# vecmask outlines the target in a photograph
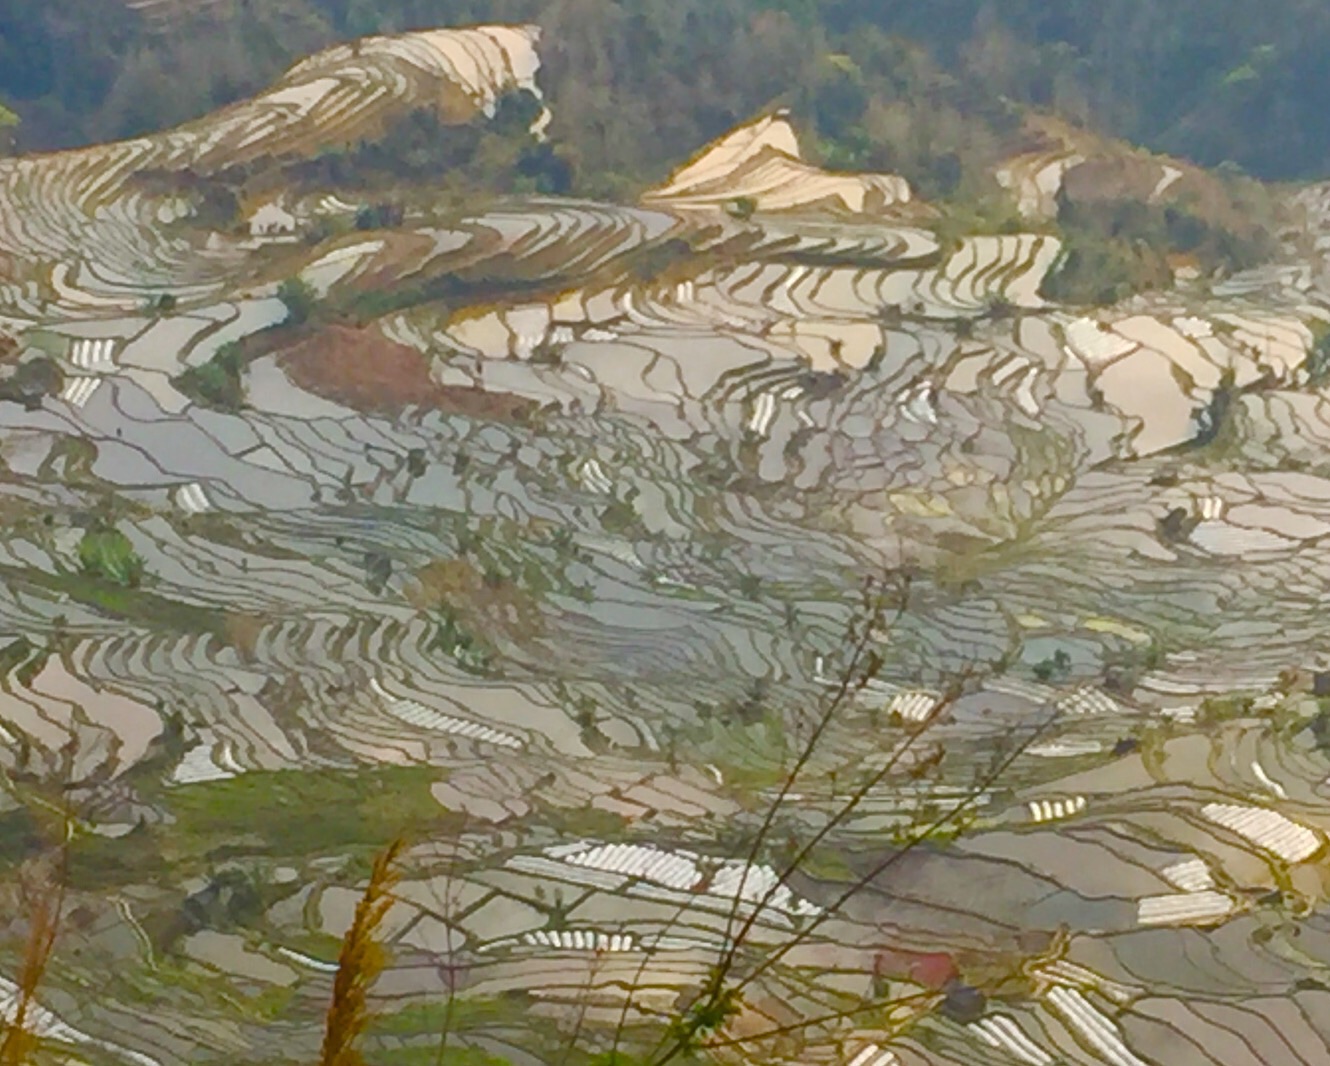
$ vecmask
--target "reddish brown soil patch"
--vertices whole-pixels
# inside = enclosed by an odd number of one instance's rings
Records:
[[[363,412],[394,414],[409,406],[421,406],[496,421],[523,421],[538,405],[533,401],[506,393],[491,392],[478,388],[439,385],[429,377],[427,357],[413,348],[389,340],[373,329],[360,329],[334,324],[315,331],[279,355],[279,363],[297,387]]]
[[[890,948],[884,948],[878,951],[874,959],[874,974],[880,977],[906,978],[929,989],[939,990],[960,977],[960,970],[955,959],[949,954],[938,952],[916,952]]]

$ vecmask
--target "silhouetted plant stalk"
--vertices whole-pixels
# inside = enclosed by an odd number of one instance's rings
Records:
[[[858,632],[852,627],[849,634],[850,659],[790,772],[785,776],[777,795],[769,807],[749,849],[744,870],[727,918],[726,941],[730,940],[748,878],[765,844],[780,809],[815,753],[819,742],[842,708],[867,686],[880,673],[882,658],[870,648],[883,626],[887,608],[886,597],[869,585],[864,590],[864,608]],[[897,622],[908,605],[909,586],[906,582],[901,588],[893,625]],[[774,885],[767,895],[776,890]]]
[[[784,867],[753,908],[736,936],[729,940],[729,946],[724,957],[727,968],[732,968],[735,955],[746,940],[758,918],[781,888],[786,886],[790,876],[797,872],[817,847],[855,812],[863,801],[889,776],[894,772],[906,755],[912,751],[915,743],[928,729],[926,725],[911,734],[893,753],[879,769],[865,779],[816,833],[803,844],[794,856]],[[972,676],[968,671],[950,684],[947,690],[932,712],[934,719],[942,715],[963,693]]]
[[[736,990],[741,991],[808,938],[829,918],[835,914],[860,891],[898,863],[933,834],[972,809],[1005,774],[1018,759],[1052,727],[1058,716],[1056,710],[1051,712],[1007,752],[1000,753],[994,764],[976,783],[956,805],[943,815],[913,834],[905,844],[890,854],[849,886],[826,908],[792,937],[762,959],[758,966],[739,983]],[[848,806],[837,817],[841,821],[854,809]]]
[[[883,663],[869,647],[887,611],[883,597],[870,595],[861,628],[850,631],[851,656],[804,747],[765,816],[748,854],[748,862],[731,908],[724,947],[704,986],[683,1013],[671,1021],[658,1048],[648,1059],[652,1066],[664,1066],[679,1056],[707,1048],[730,1047],[759,1038],[790,1033],[829,1020],[893,1005],[890,1000],[819,1019],[811,1019],[739,1040],[712,1040],[742,1007],[744,990],[807,939],[862,890],[897,864],[934,833],[971,811],[1017,760],[1055,721],[1056,713],[1049,715],[1006,751],[999,751],[990,768],[956,804],[924,827],[848,887],[795,935],[769,952],[740,978],[734,978],[741,951],[760,917],[775,896],[814,851],[832,833],[855,813],[864,800],[884,781],[974,679],[972,670],[951,681],[927,723],[910,734],[880,769],[867,777],[814,835],[803,844],[753,906],[736,934],[731,936],[748,875],[770,833],[780,809],[838,712],[876,676]],[[907,584],[894,619],[898,622],[908,603]]]
[[[327,1014],[320,1066],[364,1066],[364,1058],[356,1046],[372,1018],[367,1003],[368,993],[386,965],[386,954],[379,937],[381,927],[394,901],[392,891],[399,879],[397,863],[405,843],[399,838],[376,857],[365,892],[357,905],[352,923],[345,936],[339,957],[332,998]]]
[[[781,808],[815,754],[825,734],[839,714],[879,673],[884,662],[872,646],[899,623],[909,605],[911,584],[908,573],[896,576],[893,589],[883,587],[887,583],[871,580],[864,584],[862,608],[847,632],[848,660],[829,693],[823,697],[813,728],[765,815],[750,845],[740,883],[730,904],[722,953],[699,995],[695,997],[684,1014],[670,1021],[664,1042],[680,1051],[692,1047],[701,1036],[719,1030],[741,1006],[739,996],[726,985],[741,948],[758,917],[793,872],[815,846],[849,816],[871,789],[892,771],[927,730],[927,725],[911,734],[873,778],[854,793],[846,804],[770,885],[742,925],[739,935],[732,935],[749,877],[770,835]],[[620,1012],[611,1055],[617,1054],[633,1001],[648,962],[643,958]],[[675,926],[691,907],[686,901],[673,912],[661,935]],[[952,686],[958,696],[963,685]]]
[[[810,937],[826,921],[835,915],[856,895],[902,860],[934,833],[974,807],[992,786],[1002,778],[1019,757],[1055,723],[1058,714],[1054,710],[1007,752],[1000,753],[993,766],[953,808],[912,835],[908,841],[847,887],[838,897],[792,937],[765,954],[755,967],[734,983],[724,983],[734,969],[734,960],[756,915],[752,916],[724,957],[728,962],[719,983],[714,976],[688,1011],[672,1028],[663,1044],[664,1050],[650,1058],[651,1066],[664,1066],[682,1054],[703,1048],[729,1046],[702,1039],[717,1031],[740,1007],[744,990]],[[832,820],[829,827],[840,824],[853,812],[865,793],[861,788]],[[816,1022],[809,1020],[795,1024],[794,1029],[804,1029]],[[889,999],[879,1006],[891,1006]]]
[[[811,1026],[855,1017],[884,1010],[889,1016],[886,1020],[876,1019],[873,1027],[883,1032],[883,1039],[890,1040],[906,1032],[913,1024],[936,1008],[945,998],[945,992],[926,991],[906,996],[888,994],[845,1009],[734,1038],[712,1039],[698,1047],[705,1050],[722,1050],[738,1048],[801,1031]],[[1036,955],[1019,958],[997,983],[1016,982],[1027,987],[1035,994],[1044,979],[1037,973],[1038,969],[1063,959],[1071,939],[1068,927],[1061,926],[1047,950]]]
[[[45,977],[61,927],[67,886],[69,843],[73,823],[71,814],[66,808],[62,813],[62,840],[53,861],[48,857],[39,863],[37,875],[23,878],[20,885],[21,898],[29,919],[29,931],[17,980],[17,989],[11,1017],[7,1020],[0,1014],[0,1066],[28,1066],[40,1043],[40,1037],[36,1031],[37,993]]]
[[[874,628],[870,620],[859,633],[852,625],[849,639],[855,650],[840,683],[819,716],[810,743],[805,745],[798,758],[795,770],[786,777],[778,797],[768,809],[756,841],[749,851],[749,866],[760,850],[761,840],[769,830],[777,809],[793,785],[793,780],[811,756],[817,740],[826,729],[839,706],[850,693],[851,686],[848,679],[853,675],[861,649],[865,650]],[[644,954],[622,1004],[613,1039],[610,1061],[615,1060],[622,1042],[628,1015],[648,964],[649,956]],[[674,911],[664,925],[659,936],[664,936],[677,925],[690,908],[689,902],[682,902]],[[865,602],[870,612],[880,617],[880,605],[871,588],[865,587]],[[726,940],[737,916],[738,900],[743,888],[741,883],[727,919]],[[747,867],[744,876],[746,882]]]
[[[454,1022],[457,986],[457,966],[453,944],[453,921],[457,902],[454,890],[454,876],[459,857],[460,842],[466,830],[466,815],[451,841],[452,849],[447,865],[443,888],[442,915],[445,928],[445,946],[443,971],[447,992],[444,1008],[444,1014],[436,1050],[435,1066],[446,1066],[448,1048]]]
[[[598,950],[588,967],[586,980],[578,1006],[578,1010],[571,1033],[556,1066],[566,1066],[570,1058],[576,1051],[578,1042],[584,1029],[597,979],[608,954]]]
[[[734,929],[749,878],[782,807],[817,750],[824,735],[839,713],[881,672],[882,658],[871,648],[884,626],[888,605],[887,596],[869,584],[864,589],[864,608],[857,627],[852,627],[848,635],[851,655],[809,736],[766,813],[752,841],[728,915],[723,950],[702,991],[684,1015],[671,1022],[668,1035],[681,1050],[688,1048],[699,1036],[719,1030],[740,1008],[738,991],[726,985],[740,950],[758,917],[795,867],[787,868],[765,892],[734,936]],[[908,607],[908,581],[901,586],[893,626]],[[835,827],[834,818],[817,839]],[[811,849],[805,848],[796,863]],[[839,819],[850,812],[844,809]]]

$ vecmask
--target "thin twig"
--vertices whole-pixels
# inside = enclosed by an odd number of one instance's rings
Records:
[[[775,879],[746,918],[737,936],[732,932],[750,872],[784,802],[814,754],[824,734],[846,702],[863,690],[878,672],[882,661],[868,649],[877,631],[884,624],[885,596],[872,597],[872,585],[866,582],[863,631],[857,636],[850,630],[851,655],[832,696],[774,802],[768,808],[762,825],[752,844],[739,885],[731,902],[722,952],[704,987],[689,1007],[687,1017],[678,1021],[662,1038],[657,1050],[674,1040],[681,1047],[690,1044],[702,1030],[717,1027],[738,1008],[738,989],[726,989],[725,983],[733,969],[740,950],[766,906],[813,847],[843,820],[849,817],[873,786],[890,772],[926,731],[927,727],[911,734],[874,778],[859,789],[816,837]],[[897,626],[909,603],[909,576],[904,574],[899,600],[889,628]],[[963,689],[963,682],[952,686],[955,695]]]
[[[453,881],[461,837],[465,830],[466,824],[465,819],[452,840],[452,853],[449,859],[444,883],[443,918],[445,929],[445,967],[447,994],[436,1059],[436,1066],[445,1066],[447,1050],[455,1013],[456,979],[453,944]]]
[[[978,803],[984,794],[1059,718],[1055,711],[1049,715],[1010,753],[1004,756],[990,772],[949,812],[932,822],[922,831],[913,835],[901,848],[885,858],[847,888],[839,897],[793,937],[764,958],[757,968],[739,983],[740,991],[805,940],[861,890],[903,859],[935,832]]]
[[[579,1001],[579,1008],[570,1037],[558,1062],[558,1066],[565,1066],[573,1053],[584,1028],[596,979],[605,960],[604,953],[598,951],[588,968],[586,981],[583,993]]]
[[[809,739],[804,745],[792,771],[785,777],[780,791],[766,812],[763,823],[751,846],[740,884],[730,905],[721,957],[703,992],[695,1001],[700,1003],[717,1000],[721,994],[724,980],[733,964],[735,953],[731,948],[731,934],[748,876],[779,810],[798,777],[811,759],[822,736],[846,700],[863,688],[877,671],[861,672],[859,666],[867,655],[875,630],[882,621],[884,597],[873,598],[871,581],[865,583],[865,606],[862,632],[856,636],[852,625],[849,634],[852,645],[850,660]],[[627,1017],[650,957],[645,955],[635,974],[620,1011],[612,1045],[612,1054],[618,1050],[627,1021]],[[663,927],[660,936],[667,934],[692,907],[686,900],[678,906]],[[908,605],[909,579],[906,575],[892,626],[899,620]]]
[[[731,935],[748,877],[758,857],[781,807],[814,754],[821,739],[846,701],[864,688],[877,671],[873,669],[861,672],[860,665],[867,657],[877,623],[881,620],[884,608],[881,598],[874,599],[866,588],[863,631],[853,643],[851,656],[833,695],[790,772],[786,776],[774,801],[769,805],[762,824],[752,842],[744,869],[727,918],[725,940],[727,946],[721,964],[722,970],[732,964],[737,945]],[[909,593],[898,608],[897,621],[904,608]],[[743,932],[751,928],[751,919],[745,926]]]
[[[814,1025],[843,1020],[881,1009],[908,1006],[914,1004],[930,1004],[942,998],[937,993],[930,991],[894,999],[874,1000],[851,1008],[829,1013],[745,1036],[719,1040],[709,1040],[702,1046],[708,1049],[716,1049],[741,1046],[761,1040],[801,1031]]]
[[[787,887],[789,877],[797,871],[821,842],[855,813],[860,805],[895,769],[929,727],[925,727],[913,733],[900,745],[883,766],[867,778],[825,824],[807,841],[787,864],[754,907],[734,941],[735,950],[742,944],[760,915],[781,887]],[[934,721],[960,696],[970,675],[966,674],[952,685],[943,699],[934,709]]]
[[[1010,754],[1003,757],[991,771],[955,807],[914,835],[899,849],[877,864],[852,884],[811,922],[763,958],[756,968],[733,986],[715,993],[734,1001],[744,990],[794,949],[805,941],[826,921],[862,890],[918,847],[934,832],[973,806],[982,796],[1038,738],[1050,728],[1057,719],[1057,712],[1048,715]],[[664,1066],[689,1047],[696,1032],[695,1028],[677,1034],[664,1052],[651,1058],[651,1066]]]

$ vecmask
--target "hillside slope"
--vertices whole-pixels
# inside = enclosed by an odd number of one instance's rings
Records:
[[[1126,0],[1062,10],[1041,0],[945,0],[930,8],[871,0],[684,0],[667,6],[634,0],[461,0],[446,11],[454,23],[539,22],[550,34],[549,88],[583,159],[588,192],[653,182],[696,146],[757,112],[781,105],[796,107],[832,154],[857,169],[901,172],[917,186],[926,174],[945,186],[954,158],[973,160],[1004,136],[1007,104],[1053,112],[1067,121],[1212,166],[1230,160],[1266,179],[1313,178],[1330,172],[1330,129],[1322,102],[1328,90],[1322,55],[1330,38],[1330,12],[1314,0],[1281,0],[1259,7],[1228,0],[1173,2]],[[259,90],[299,56],[344,39],[430,27],[442,16],[433,0],[158,0],[130,3],[89,0],[12,0],[0,14],[0,101],[15,107],[26,123],[19,136],[29,149],[121,138],[182,121]]]
[[[368,966],[382,963],[357,1040],[367,1062],[521,1066],[692,1061],[837,1066],[1173,1066],[1316,1066],[1328,1058],[1330,669],[1324,613],[1330,582],[1330,186],[1264,187],[998,102],[966,129],[1002,130],[950,174],[868,165],[835,169],[820,117],[780,105],[707,116],[709,131],[614,200],[554,190],[592,143],[610,160],[633,145],[583,114],[548,85],[569,27],[520,24],[378,35],[313,53],[262,90],[179,127],[118,142],[0,160],[0,1012],[8,1024],[48,898],[62,925],[27,1017],[53,1062],[274,1066],[318,1061],[339,965],[376,853],[403,839]],[[904,114],[945,116],[962,101],[941,85]],[[145,12],[168,28],[189,11],[165,3]],[[872,64],[833,61],[821,86]],[[865,103],[885,129],[903,115]]]
[[[247,229],[242,238],[220,229],[214,203],[206,180],[220,172],[260,169],[325,153],[376,138],[407,111],[426,108],[446,124],[462,124],[478,114],[493,114],[501,96],[523,90],[536,93],[538,31],[533,27],[487,27],[364,39],[351,46],[338,46],[297,63],[268,91],[175,129],[127,141],[0,162],[0,243],[7,256],[0,264],[0,304],[11,314],[31,314],[52,304],[95,313],[136,308],[146,299],[215,293],[225,278],[239,278],[247,242],[254,236],[294,237],[298,220],[287,209],[250,205],[250,219],[231,217],[245,205],[226,203],[220,225]]]

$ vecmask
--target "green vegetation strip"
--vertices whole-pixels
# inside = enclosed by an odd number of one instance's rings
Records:
[[[225,635],[221,614],[209,609],[189,604],[87,573],[49,573],[0,565],[0,578],[12,587],[34,587],[65,596],[110,618],[186,632]]]
[[[326,854],[369,854],[400,835],[412,839],[457,829],[457,820],[431,796],[430,788],[440,777],[439,771],[426,767],[380,767],[345,771],[328,770],[252,772],[227,780],[160,789],[155,798],[173,819],[167,824],[145,825],[117,840],[84,833],[74,839],[69,860],[72,885],[90,890],[152,879],[170,872],[174,877],[225,859],[247,856],[266,856],[292,861]]]

